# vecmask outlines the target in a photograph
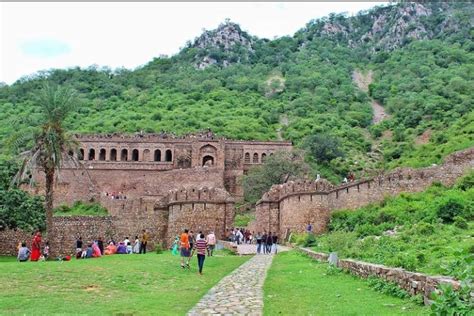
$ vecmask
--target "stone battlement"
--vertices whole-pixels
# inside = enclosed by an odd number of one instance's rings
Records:
[[[230,194],[224,189],[211,187],[212,188],[204,187],[199,188],[195,187],[190,188],[182,188],[178,190],[173,190],[169,193],[167,197],[169,203],[178,203],[201,202],[205,202],[224,203],[228,202],[230,203],[234,203],[234,200]]]
[[[337,186],[333,186],[325,180],[321,179],[317,181],[299,180],[290,182],[280,185],[275,185],[263,195],[261,200],[256,203],[256,224],[259,230],[265,229],[273,232],[277,231],[283,237],[292,232],[300,232],[304,230],[308,222],[313,223],[315,232],[319,233],[324,231],[329,220],[331,212],[341,209],[355,209],[371,203],[382,201],[386,196],[394,196],[403,192],[417,192],[422,191],[432,184],[438,182],[444,185],[453,185],[460,176],[474,169],[474,147],[451,154],[446,158],[443,164],[419,169],[407,168],[400,168],[373,178],[361,180]]]

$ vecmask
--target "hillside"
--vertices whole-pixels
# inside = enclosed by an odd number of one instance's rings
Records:
[[[229,21],[189,42],[181,52],[169,58],[158,58],[135,70],[96,68],[43,71],[0,88],[0,153],[8,159],[14,153],[8,143],[21,140],[19,134],[38,119],[38,112],[34,104],[35,95],[45,79],[70,86],[79,92],[81,100],[77,110],[67,121],[69,130],[80,133],[151,132],[166,131],[179,134],[210,128],[217,134],[233,139],[289,139],[300,147],[305,147],[307,137],[316,135],[333,141],[340,150],[338,157],[327,160],[307,156],[315,172],[335,181],[351,170],[359,175],[402,165],[421,166],[440,162],[447,154],[473,145],[473,76],[472,14],[474,5],[470,4],[420,4],[407,3],[377,8],[351,17],[336,14],[310,22],[291,37],[284,37],[273,40],[260,39],[242,30],[239,25]],[[358,87],[352,76],[355,70],[365,73],[371,71],[373,75],[367,91]],[[387,119],[373,125],[372,102],[376,102],[388,112]]]

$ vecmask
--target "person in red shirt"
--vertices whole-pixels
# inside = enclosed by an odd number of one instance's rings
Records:
[[[190,252],[190,245],[189,240],[188,229],[185,229],[183,233],[181,234],[180,239],[180,245],[181,263],[181,267],[184,268],[186,267],[189,268]]]
[[[198,264],[199,274],[202,275],[203,266],[205,258],[207,248],[208,244],[206,240],[204,238],[204,234],[201,233],[198,240],[196,241],[195,246],[193,249],[193,255],[196,250],[197,254]]]

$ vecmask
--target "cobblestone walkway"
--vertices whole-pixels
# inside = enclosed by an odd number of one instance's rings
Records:
[[[239,255],[252,255],[256,254],[257,249],[257,245],[253,244],[241,244],[237,246],[237,251]],[[288,247],[280,245],[276,246],[278,247],[277,252],[286,251],[290,250],[289,249]]]
[[[263,303],[263,285],[267,271],[271,264],[274,255],[256,255],[231,273],[225,277],[206,294],[188,314],[189,316],[206,315],[262,315]]]

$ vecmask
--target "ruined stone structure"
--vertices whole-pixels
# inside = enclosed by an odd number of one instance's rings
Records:
[[[434,182],[439,182],[445,185],[453,185],[455,180],[467,172],[474,169],[474,147],[454,154],[447,157],[443,165],[419,169],[406,168],[398,169],[376,178],[362,180],[335,187],[325,180],[313,181],[304,180],[294,181],[280,185],[274,185],[262,198],[256,205],[256,214],[255,229],[276,232],[285,239],[292,232],[304,232],[307,223],[312,223],[315,233],[322,233],[326,228],[331,212],[340,209],[355,209],[374,202],[380,202],[387,196],[393,196],[403,192],[421,192]]]
[[[233,226],[235,199],[241,199],[243,192],[238,179],[251,167],[262,163],[266,157],[277,151],[288,151],[293,148],[290,142],[237,141],[214,137],[211,131],[201,134],[184,137],[173,137],[165,134],[107,135],[76,135],[80,145],[77,153],[72,153],[81,163],[79,167],[72,162],[65,162],[54,192],[55,206],[66,204],[70,205],[76,201],[98,202],[109,210],[109,216],[105,223],[103,218],[85,220],[85,225],[80,222],[84,220],[63,219],[56,219],[57,224],[61,222],[56,236],[72,248],[74,240],[79,233],[85,239],[90,238],[95,239],[99,236],[122,239],[126,236],[132,237],[146,229],[151,233],[153,242],[162,241],[167,243],[186,227],[196,232],[214,230],[218,238],[223,237],[225,231]],[[41,195],[44,185],[39,181],[33,192]],[[38,174],[37,179],[42,182],[44,176]]]

